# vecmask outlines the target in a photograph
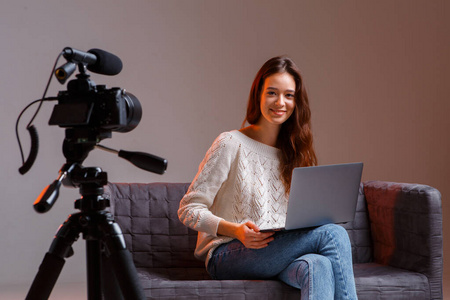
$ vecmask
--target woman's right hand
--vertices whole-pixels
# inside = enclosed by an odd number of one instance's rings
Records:
[[[267,247],[268,245],[274,238],[272,237],[275,232],[274,231],[268,232],[261,232],[258,226],[252,222],[248,221],[243,224],[239,224],[221,220],[219,224],[218,234],[229,236],[238,239],[246,248],[255,249],[259,249]]]

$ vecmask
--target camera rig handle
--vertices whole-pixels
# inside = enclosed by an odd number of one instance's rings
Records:
[[[59,190],[63,181],[66,177],[70,176],[70,174],[77,164],[78,163],[65,163],[59,172],[59,177],[44,189],[33,204],[35,210],[39,213],[44,213],[50,210],[57,199],[59,195]]]
[[[97,144],[95,147],[105,151],[113,153],[118,155],[118,156],[127,160],[137,167],[142,169],[148,171],[159,174],[164,174],[167,168],[167,160],[163,158],[150,154],[142,152],[130,151],[120,150],[120,151]]]

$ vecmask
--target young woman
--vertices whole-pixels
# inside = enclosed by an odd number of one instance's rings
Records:
[[[352,266],[351,247],[347,233],[341,226],[331,224],[311,229],[273,232],[261,232],[266,228],[284,227],[292,171],[295,167],[317,165],[317,160],[313,148],[308,97],[299,70],[292,60],[286,57],[276,57],[267,61],[258,72],[251,88],[246,120],[251,126],[220,134],[214,142],[200,165],[199,170],[188,191],[181,201],[178,213],[180,219],[186,226],[199,231],[195,256],[205,261],[207,270],[213,279],[263,279],[276,278],[294,287],[301,289],[302,299],[357,299]]]

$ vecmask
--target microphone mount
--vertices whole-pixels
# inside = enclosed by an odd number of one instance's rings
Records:
[[[69,47],[65,47],[62,51],[62,55],[68,62],[55,70],[55,76],[60,83],[64,84],[68,78],[72,75],[77,65],[82,73],[82,68],[86,68],[92,72],[107,75],[116,75],[120,73],[123,66],[120,58],[106,51],[99,49],[91,49],[86,52]]]

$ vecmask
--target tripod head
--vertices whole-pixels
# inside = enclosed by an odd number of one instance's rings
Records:
[[[159,174],[163,174],[167,167],[167,160],[147,153],[126,151],[122,150],[118,151],[97,144],[101,139],[109,137],[111,133],[103,131],[99,132],[91,129],[72,129],[66,129],[66,136],[63,143],[63,153],[66,158],[66,162],[59,171],[59,177],[51,184],[44,189],[34,203],[34,207],[37,212],[42,213],[49,211],[59,196],[59,190],[62,184],[69,187],[79,188],[82,198],[75,202],[75,208],[82,210],[102,210],[109,206],[109,201],[103,198],[104,187],[107,183],[107,173],[102,171],[100,167],[83,167],[82,164],[92,150],[96,148],[116,153],[121,157],[128,160],[136,166],[142,169]]]

